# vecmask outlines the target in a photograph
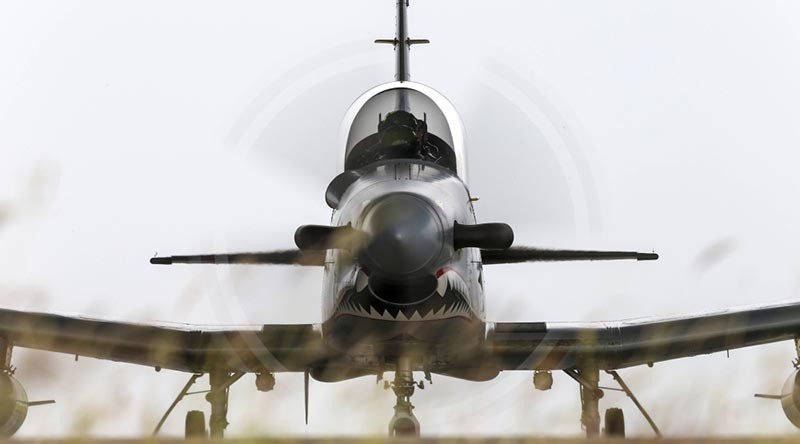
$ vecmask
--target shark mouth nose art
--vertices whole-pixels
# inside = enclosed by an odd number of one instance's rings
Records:
[[[421,321],[446,319],[459,317],[466,318],[472,318],[472,310],[465,296],[467,292],[467,286],[459,274],[453,270],[443,269],[437,273],[437,289],[430,296],[419,302],[411,304],[392,304],[376,296],[370,289],[368,285],[368,276],[361,269],[357,273],[356,281],[354,286],[346,290],[339,303],[336,312],[336,317],[349,315],[378,320],[399,321]]]

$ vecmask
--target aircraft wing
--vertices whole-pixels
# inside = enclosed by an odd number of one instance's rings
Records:
[[[213,368],[225,368],[231,371],[255,372],[262,371],[304,371],[326,359],[327,353],[323,348],[319,328],[313,324],[224,327],[205,327],[175,324],[148,324],[92,319],[83,317],[0,309],[0,337],[16,347],[29,348],[190,372],[206,372]]]
[[[634,319],[610,322],[576,323],[510,323],[500,322],[489,326],[487,358],[500,370],[566,369],[579,367],[583,363],[593,363],[601,369],[615,369],[787,340],[800,336],[800,302],[782,304],[755,306],[704,314],[667,318]]]

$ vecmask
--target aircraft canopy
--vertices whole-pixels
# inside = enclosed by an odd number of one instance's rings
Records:
[[[350,127],[346,145],[345,169],[357,169],[377,161],[395,159],[414,159],[427,161],[441,165],[459,174],[450,126],[444,113],[430,97],[415,89],[399,87],[379,92],[364,103],[355,116]]]

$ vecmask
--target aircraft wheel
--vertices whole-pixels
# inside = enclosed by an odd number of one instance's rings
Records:
[[[608,437],[625,438],[625,430],[624,415],[622,409],[618,408],[610,408],[605,411],[605,419],[604,436]]]
[[[420,432],[419,423],[412,417],[403,417],[395,420],[391,425],[390,436],[397,437],[420,437]]]
[[[208,438],[207,434],[205,416],[204,412],[196,410],[187,411],[185,422],[185,438],[189,439],[194,438]]]

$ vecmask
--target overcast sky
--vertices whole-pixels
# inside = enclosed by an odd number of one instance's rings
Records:
[[[54,310],[133,320],[166,320],[198,324],[320,322],[321,271],[295,268],[151,267],[146,260],[154,255],[291,247],[296,226],[330,220],[322,195],[344,151],[338,134],[344,111],[360,93],[393,77],[392,49],[370,42],[394,36],[393,0],[275,2],[253,1],[0,1],[0,10],[0,305],[33,310]],[[599,320],[689,313],[742,305],[800,299],[800,153],[800,3],[789,1],[475,1],[415,0],[409,10],[410,36],[433,40],[412,50],[411,76],[450,97],[466,123],[470,184],[480,221],[504,221],[514,226],[518,245],[655,250],[662,258],[656,263],[572,263],[493,266],[485,272],[489,319],[510,321]],[[777,393],[792,369],[793,345],[782,343],[621,371],[666,435],[796,433],[776,402],[752,398],[754,392]],[[14,364],[31,400],[55,398],[57,405],[33,408],[19,436],[60,436],[77,433],[130,436],[149,432],[189,375],[62,355],[16,350]],[[579,435],[579,387],[560,373],[551,392],[534,392],[529,373],[506,373],[490,383],[472,383],[440,377],[413,398],[425,434]],[[302,375],[284,375],[272,393],[257,393],[250,375],[232,388],[228,434],[361,435],[385,433],[394,399],[369,377],[338,384],[312,383],[310,425],[302,425]],[[600,407],[623,406],[631,433],[649,435],[648,426],[625,397],[609,391]],[[186,409],[207,407],[199,395],[183,403],[165,426],[165,432],[180,435]]]

